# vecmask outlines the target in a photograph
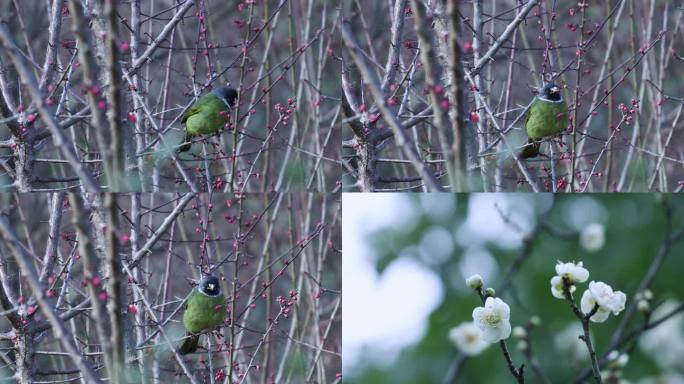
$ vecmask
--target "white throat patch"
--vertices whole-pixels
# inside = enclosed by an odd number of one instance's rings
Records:
[[[220,295],[220,291],[213,295],[209,294],[205,292],[201,289],[198,287],[197,286],[197,291],[202,294],[208,297],[216,297]],[[213,285],[214,284],[210,284],[209,288],[211,289]]]
[[[558,104],[559,103],[563,103],[564,101],[563,97],[561,96],[560,100],[551,100],[546,98],[541,95],[539,95],[535,97],[544,102],[550,103],[554,103]]]

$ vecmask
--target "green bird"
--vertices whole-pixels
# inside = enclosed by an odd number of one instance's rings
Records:
[[[528,137],[528,143],[523,149],[520,156],[525,159],[538,156],[541,142],[545,138],[558,135],[564,131],[568,124],[568,108],[560,92],[560,88],[556,84],[549,82],[542,87],[539,93],[532,102],[526,119],[525,126]]]
[[[210,93],[203,96],[198,100],[185,112],[181,118],[181,123],[185,125],[185,140],[179,148],[179,152],[184,152],[189,150],[192,144],[191,140],[195,137],[215,133],[222,129],[229,120],[229,113],[233,106],[237,97],[237,91],[229,87],[221,87],[215,89]]]
[[[186,337],[179,349],[179,354],[186,354],[195,352],[198,347],[200,334],[204,331],[211,330],[222,324],[225,319],[225,299],[222,293],[218,278],[211,275],[207,275],[202,278],[199,283],[193,290],[187,300],[183,317],[183,321],[186,331]]]

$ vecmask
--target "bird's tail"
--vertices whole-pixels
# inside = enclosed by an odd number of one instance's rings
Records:
[[[198,347],[200,334],[190,333],[192,334],[187,334],[182,344],[178,350],[181,355],[192,353],[196,351]]]
[[[530,138],[529,140],[528,138],[528,143],[522,150],[520,154],[520,156],[524,159],[533,158],[538,156],[539,154],[540,147],[541,143],[540,141],[536,141]]]
[[[181,146],[179,147],[178,152],[186,152],[190,149],[192,145],[191,138],[186,134],[183,142]]]

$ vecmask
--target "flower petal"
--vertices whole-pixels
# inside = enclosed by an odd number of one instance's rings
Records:
[[[610,311],[607,310],[601,307],[600,306],[598,310],[590,319],[591,321],[600,323],[605,321],[609,317]]]
[[[501,330],[501,339],[507,339],[510,337],[511,331],[511,327],[510,322],[506,321],[503,321],[500,328]]]
[[[553,276],[550,282],[551,286],[551,292],[553,296],[559,299],[564,299],[565,297],[563,291],[563,287],[562,278],[559,276]]]
[[[588,279],[589,275],[589,271],[581,266],[577,266],[579,267],[576,267],[573,273],[573,280],[576,282],[582,283],[586,281]]]
[[[624,309],[626,301],[626,296],[623,292],[619,291],[615,291],[611,300],[610,310],[614,313],[612,314],[616,315],[619,314]]]
[[[482,335],[484,340],[490,343],[494,343],[498,342],[501,338],[500,337],[500,332],[499,328],[495,327],[488,327],[484,329],[483,330]]]
[[[499,302],[498,310],[500,311],[502,319],[509,320],[510,318],[510,308],[508,304],[503,301],[499,299],[500,304]]]
[[[486,309],[482,307],[476,307],[473,311],[473,319],[476,325],[481,328],[484,321],[484,317],[486,317],[487,313]]]
[[[594,307],[596,302],[590,290],[585,290],[583,294],[580,302],[580,306],[583,313],[587,314],[591,312],[592,311]]]

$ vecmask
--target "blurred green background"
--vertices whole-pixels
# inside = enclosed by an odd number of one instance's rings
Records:
[[[586,195],[582,196],[539,194],[427,194],[411,195],[345,196],[343,279],[346,303],[343,336],[345,346],[343,376],[346,383],[442,383],[458,352],[447,336],[451,328],[465,321],[472,321],[472,310],[482,304],[476,294],[465,286],[464,278],[474,273],[482,274],[486,286],[498,287],[522,248],[522,238],[531,235],[543,222],[559,234],[540,231],[533,237],[531,251],[512,281],[511,289],[496,294],[511,306],[511,326],[525,325],[533,314],[540,317],[541,325],[530,333],[533,354],[552,383],[571,383],[581,369],[589,367],[589,359],[573,351],[573,344],[559,349],[559,335],[570,326],[579,324],[566,301],[551,296],[549,280],[555,275],[554,267],[557,261],[583,261],[590,274],[589,280],[602,281],[627,294],[627,306],[632,302],[638,286],[663,242],[665,234],[665,205],[672,211],[672,233],[684,229],[684,197],[675,195],[641,194]],[[425,329],[417,339],[388,354],[382,340],[374,339],[365,344],[355,335],[365,315],[369,325],[395,322],[411,309],[396,305],[381,313],[360,313],[347,304],[354,300],[373,300],[375,304],[402,299],[387,297],[404,293],[384,290],[379,297],[372,283],[362,281],[364,274],[354,271],[366,262],[372,263],[379,282],[394,264],[407,259],[430,272],[441,284],[442,291],[429,298],[437,303],[425,316]],[[671,342],[662,345],[657,355],[647,353],[637,345],[628,345],[630,360],[622,373],[628,383],[680,383],[684,381],[684,346],[684,320],[681,314],[662,327]],[[651,287],[654,307],[667,300],[681,303],[684,299],[684,289],[681,274],[684,270],[684,241],[673,246]],[[498,345],[494,345],[478,356],[466,359],[457,383],[514,383]],[[605,226],[605,245],[597,252],[589,252],[580,245],[579,232],[592,222]],[[604,354],[611,336],[625,312],[602,323],[590,323],[598,355]],[[511,336],[507,341],[515,364],[526,363],[526,382],[539,382]],[[366,296],[346,294],[357,283],[367,287]],[[577,286],[577,301],[587,287],[588,281]],[[638,312],[630,324],[636,327],[644,318]],[[366,247],[346,254],[360,243]],[[358,223],[372,223],[360,229]],[[651,331],[652,344],[657,330]],[[372,225],[376,216],[383,219]]]

